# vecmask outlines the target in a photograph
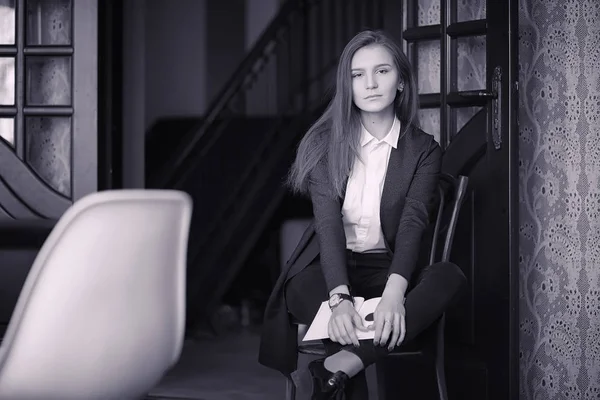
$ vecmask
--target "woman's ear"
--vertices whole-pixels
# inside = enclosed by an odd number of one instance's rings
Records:
[[[398,87],[398,91],[401,92],[402,92],[404,88],[404,84],[403,82],[399,82]]]

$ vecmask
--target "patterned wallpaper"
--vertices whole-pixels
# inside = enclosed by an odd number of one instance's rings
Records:
[[[520,43],[519,48],[520,120],[520,329],[521,399],[597,399],[600,395],[600,99],[600,3],[596,0],[520,0]]]
[[[596,0],[520,0],[519,20],[520,24],[519,66],[520,94],[519,114],[520,166],[520,323],[521,400],[600,399],[600,2]],[[470,37],[467,42],[459,43],[457,59],[459,88],[465,90],[483,88],[485,83],[485,40]],[[417,49],[418,86],[421,94],[439,92],[439,41],[421,43]],[[439,24],[439,0],[419,0],[418,25]],[[458,0],[458,20],[485,18],[485,1]],[[422,128],[435,135],[439,136],[439,109],[425,109],[420,112]],[[477,109],[459,111],[459,128]]]

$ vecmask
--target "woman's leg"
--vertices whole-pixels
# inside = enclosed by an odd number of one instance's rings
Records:
[[[451,263],[437,263],[423,268],[418,274],[414,286],[410,289],[406,296],[405,308],[406,312],[405,320],[406,332],[404,342],[411,341],[438,319],[452,302],[465,284],[466,279],[460,268]],[[387,346],[374,346],[372,340],[362,340],[359,347],[345,346],[344,349],[357,355],[362,361],[365,367],[375,362],[388,354]],[[387,276],[387,271],[383,271],[372,279],[370,287],[361,288],[365,296],[372,297],[380,296]]]
[[[295,276],[287,283],[285,291],[288,310],[293,317],[303,324],[310,325],[322,302],[328,300],[328,294],[325,282],[318,259]],[[367,398],[368,392],[365,371],[360,371],[349,381],[346,386],[347,400],[363,400]],[[327,356],[336,354],[345,347],[326,338],[323,342]],[[346,366],[356,371],[356,366],[352,365]],[[348,368],[341,368],[331,372],[339,370],[346,372]],[[357,359],[360,369],[362,369],[361,361]],[[349,356],[356,358],[354,354],[349,354]]]

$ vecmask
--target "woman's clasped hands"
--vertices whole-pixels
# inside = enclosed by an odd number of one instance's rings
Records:
[[[328,328],[328,334],[330,339],[343,345],[353,344],[358,347],[359,345],[359,341],[356,333],[356,329],[367,332],[369,328],[364,326],[362,319],[354,307],[353,303],[347,300],[342,302],[332,310],[332,314],[329,321]]]
[[[405,317],[404,296],[395,296],[390,293],[384,293],[374,313],[374,322],[366,327],[363,323],[363,320],[350,301],[343,301],[336,307],[332,311],[328,326],[328,334],[330,339],[343,345],[347,345],[352,344],[356,346],[360,346],[356,331],[374,331],[374,345],[387,346],[390,351],[403,342],[405,335]]]

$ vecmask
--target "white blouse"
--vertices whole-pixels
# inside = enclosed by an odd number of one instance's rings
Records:
[[[396,148],[401,128],[401,122],[395,116],[393,124],[388,133],[383,139],[379,140],[369,133],[366,128],[362,125],[360,159],[356,159],[347,183],[344,202],[342,208],[343,222],[346,238],[346,248],[355,252],[381,252],[386,250],[380,219],[380,204],[391,148]]]

